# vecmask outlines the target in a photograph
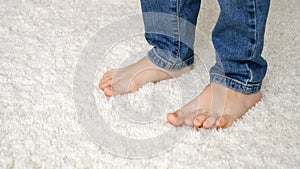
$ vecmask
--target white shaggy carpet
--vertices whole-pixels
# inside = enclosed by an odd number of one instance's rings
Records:
[[[272,1],[266,34],[265,47],[263,54],[270,65],[263,86],[263,100],[230,128],[223,130],[197,130],[188,128],[187,133],[173,148],[148,158],[131,158],[115,152],[109,152],[95,144],[81,128],[81,120],[74,105],[73,90],[74,75],[77,63],[87,45],[98,31],[125,17],[141,13],[139,1],[130,0],[115,0],[111,1],[99,0],[0,0],[0,19],[0,168],[101,168],[105,169],[118,168],[175,168],[300,168],[300,74],[299,70],[300,56],[299,0],[280,0]],[[108,99],[95,87],[94,94],[97,108],[104,120],[115,132],[132,139],[152,138],[161,135],[173,127],[166,123],[165,117],[168,112],[176,109],[197,95],[208,82],[208,75],[205,67],[214,56],[210,41],[210,34],[218,15],[218,6],[216,1],[203,0],[198,27],[200,33],[195,45],[199,58],[195,70],[176,79],[147,85],[137,92],[127,96]],[[110,49],[98,66],[94,79],[95,86],[103,73],[108,69],[128,64],[137,58],[130,56],[149,48],[141,34],[124,39]],[[134,147],[120,147],[129,153]],[[135,121],[144,121],[140,124],[127,119],[136,117]],[[136,115],[140,112],[149,112],[153,114]],[[141,147],[147,149],[155,149],[155,147]],[[109,140],[113,146],[114,140]],[[129,110],[126,114],[121,114]]]

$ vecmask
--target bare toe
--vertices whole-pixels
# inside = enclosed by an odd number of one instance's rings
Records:
[[[167,115],[167,119],[169,123],[175,126],[180,126],[184,124],[184,119],[180,117],[180,112],[181,114],[180,110],[175,111],[174,113],[170,113]]]
[[[111,79],[112,79],[115,74],[116,73],[111,73],[113,74],[110,74],[106,76],[101,79],[101,83],[103,83]]]
[[[198,114],[193,123],[194,126],[198,127],[202,127],[202,126],[204,122],[208,117],[208,113],[202,113]]]
[[[107,73],[106,71],[102,77],[101,82],[104,82],[113,77],[116,72],[115,70],[109,70]]]
[[[211,128],[215,127],[215,122],[216,124],[217,117],[213,115],[211,115],[204,121],[203,126],[205,128]]]
[[[233,124],[233,120],[227,115],[224,115],[222,116],[217,120],[216,125],[217,128],[226,128],[232,125]]]
[[[112,80],[115,73],[115,70],[110,70],[104,74],[100,82],[99,83],[99,88],[103,90],[108,87],[112,84]]]
[[[108,97],[114,96],[113,95],[113,93],[111,89],[109,88],[104,88],[103,90],[105,95]]]
[[[103,83],[113,78],[114,75],[115,77],[116,72],[113,72],[106,75],[103,75],[103,76],[100,82]]]
[[[99,84],[99,88],[103,90],[108,87],[111,86],[112,82],[112,78],[109,79],[105,81],[101,81]]]
[[[184,121],[185,125],[190,126],[195,126],[193,124],[197,115],[197,111],[193,113],[191,113],[186,116]]]

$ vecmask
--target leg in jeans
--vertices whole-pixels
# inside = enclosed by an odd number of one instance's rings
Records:
[[[219,4],[221,9],[220,16],[214,29],[212,38],[216,53],[216,64],[210,69],[210,78],[211,84],[207,86],[199,96],[179,110],[173,113],[168,114],[168,121],[175,126],[186,124],[186,125],[209,128],[216,127],[227,127],[243,115],[260,100],[261,96],[260,90],[261,84],[266,72],[267,67],[267,63],[261,56],[263,46],[265,26],[269,8],[270,0],[219,0]]]
[[[164,69],[173,70],[180,69],[192,65],[194,61],[193,45],[194,41],[195,29],[201,0],[169,0],[165,1],[161,0],[141,0],[143,14],[143,18],[145,27],[145,37],[149,44],[153,46],[153,49],[149,51],[148,55],[150,60],[158,66]]]
[[[110,70],[104,74],[99,86],[104,92],[108,96],[123,94],[136,91],[142,86],[150,82],[155,82],[176,77],[190,70],[194,61],[193,45],[194,41],[195,27],[200,5],[200,0],[141,0],[145,30],[145,37],[149,44],[154,48],[150,50],[147,56],[135,63],[126,67],[115,70]]]
[[[219,0],[221,11],[218,21],[213,31],[212,37],[214,46],[216,51],[216,59],[217,63],[211,68],[210,73],[211,82],[217,83],[237,91],[248,94],[252,94],[257,92],[260,90],[261,84],[267,69],[267,63],[261,56],[263,47],[265,27],[270,1],[268,0],[228,0],[230,1]]]

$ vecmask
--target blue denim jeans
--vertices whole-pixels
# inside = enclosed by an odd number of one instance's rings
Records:
[[[218,20],[212,34],[212,39],[216,53],[216,64],[210,70],[210,82],[217,83],[236,91],[248,94],[256,93],[260,90],[262,82],[267,70],[267,63],[261,55],[263,47],[265,27],[269,9],[270,0],[218,0],[221,9]],[[145,37],[148,43],[154,47],[148,53],[149,58],[153,63],[162,68],[168,70],[177,70],[193,64],[194,60],[193,46],[195,35],[195,28],[200,7],[201,0],[141,0],[142,11],[145,29]]]

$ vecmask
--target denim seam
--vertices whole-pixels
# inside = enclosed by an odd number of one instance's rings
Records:
[[[229,78],[218,74],[211,74],[210,77],[210,83],[216,83],[231,89],[245,94],[253,94],[257,92],[261,89],[261,83],[257,84],[246,85],[238,82],[236,80],[232,79]]]
[[[214,76],[218,76],[224,78],[240,85],[248,88],[257,87],[258,87],[262,84],[261,83],[255,84],[244,84],[239,81],[236,80],[228,77],[226,76],[221,75],[216,73],[212,73],[209,75]]]
[[[254,19],[253,17],[254,21],[254,29],[255,33],[254,31],[255,36],[253,37],[255,37],[253,47],[252,46],[251,58],[253,58],[256,50],[257,48],[257,23],[256,12],[257,14],[256,9],[256,0],[253,0],[253,4],[251,5],[253,5],[253,9],[254,13],[253,15]]]
[[[153,53],[156,57],[157,60],[158,58],[160,62],[162,62],[169,67],[169,68],[173,66],[174,67],[182,67],[183,65],[187,65],[186,62],[187,62],[193,59],[194,58],[189,58],[185,60],[182,61],[182,63],[171,63],[163,58],[157,53],[155,49],[151,50],[153,51]],[[150,60],[152,60],[151,58]]]
[[[180,56],[181,42],[180,29],[180,25],[179,10],[179,0],[176,0],[176,17],[177,25],[178,39],[178,45],[177,58],[176,63],[177,61]]]
[[[253,58],[255,54],[255,52],[257,48],[257,25],[256,10],[256,0],[251,1],[254,3],[252,5],[253,9],[252,9],[254,13],[253,15],[254,23],[254,42],[251,53],[250,58]],[[251,77],[250,78],[247,82],[248,84],[248,82],[253,80],[253,73],[249,67],[247,63],[247,68],[250,72]]]

